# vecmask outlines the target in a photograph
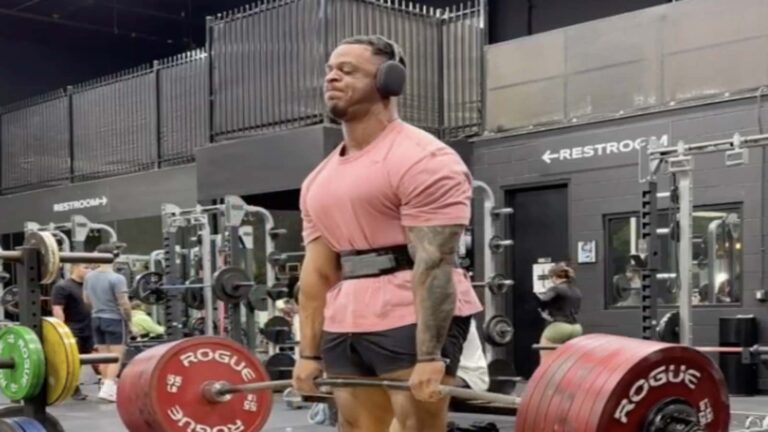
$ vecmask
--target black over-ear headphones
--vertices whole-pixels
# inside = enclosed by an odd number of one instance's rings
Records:
[[[401,52],[399,47],[393,42],[381,36],[376,36],[392,47],[394,57],[380,65],[377,71],[376,80],[376,86],[380,95],[385,98],[398,96],[402,94],[404,90],[406,81],[406,70],[401,61]]]

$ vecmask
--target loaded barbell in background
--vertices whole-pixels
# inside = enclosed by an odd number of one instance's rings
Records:
[[[501,274],[494,274],[485,282],[472,282],[473,287],[485,287],[489,289],[493,294],[502,294],[506,292],[508,288],[514,285],[514,281],[507,279]]]
[[[51,405],[59,403],[71,397],[79,383],[80,369],[81,365],[93,364],[116,363],[120,360],[115,354],[79,354],[77,341],[71,331],[63,322],[51,317],[43,317],[42,322],[42,343],[32,329],[17,325],[4,326],[0,331],[0,391],[11,400],[22,400],[35,397],[46,384],[47,403]]]
[[[203,284],[169,285],[163,284],[163,275],[158,272],[148,271],[137,276],[133,284],[132,295],[137,298],[143,303],[152,305],[163,303],[168,299],[165,290],[174,289],[181,289],[195,291],[189,301],[194,304],[194,300],[202,296],[202,289],[207,286]],[[227,304],[235,304],[247,298],[251,289],[255,285],[242,268],[230,266],[219,269],[213,276],[212,292],[216,299]]]
[[[721,432],[727,429],[730,419],[728,394],[722,373],[706,355],[690,347],[610,335],[594,334],[580,337],[566,343],[536,370],[521,397],[443,386],[440,390],[447,395],[517,409],[516,431],[556,430],[577,430],[581,432],[647,432],[690,431]],[[267,372],[258,360],[239,344],[221,337],[198,337],[152,347],[133,359],[124,370],[118,388],[118,412],[127,429],[131,432],[209,430],[260,431],[266,423],[272,410],[272,391],[290,386],[289,381],[269,381]],[[317,381],[320,386],[374,386],[405,391],[410,390],[406,382],[333,378]]]
[[[34,231],[26,234],[24,246],[38,248],[43,261],[40,263],[41,271],[41,284],[48,284],[52,283],[58,279],[60,266],[63,263],[78,263],[105,264],[112,263],[115,258],[113,254],[66,252],[60,254],[58,245],[53,235],[48,232]],[[0,251],[0,260],[5,260],[15,262],[21,261],[23,254],[19,251]]]

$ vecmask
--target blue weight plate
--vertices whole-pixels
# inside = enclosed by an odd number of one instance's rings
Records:
[[[9,418],[5,419],[8,423],[12,424],[16,431],[21,432],[27,432],[27,431],[19,421],[18,422],[19,418],[15,417],[13,418]]]
[[[44,427],[36,420],[32,418],[24,417],[18,417],[13,419],[23,430],[25,432],[46,432]]]

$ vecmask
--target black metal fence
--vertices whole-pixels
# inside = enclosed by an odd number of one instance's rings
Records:
[[[402,0],[268,0],[208,19],[208,47],[79,85],[5,108],[0,114],[0,192],[4,193],[127,173],[193,161],[195,149],[211,142],[327,122],[322,96],[322,84],[325,59],[340,40],[356,34],[381,34],[403,45],[408,66],[408,85],[399,105],[402,118],[444,139],[452,139],[481,132],[482,59],[485,36],[484,0],[477,0],[447,9],[437,9]]]

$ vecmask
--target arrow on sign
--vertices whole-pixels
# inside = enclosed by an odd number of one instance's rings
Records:
[[[103,206],[104,205],[106,205],[108,201],[107,197],[103,196],[102,197],[97,199],[98,202],[99,200],[99,204]]]
[[[557,153],[551,153],[548,149],[545,154],[541,157],[547,164],[551,164],[551,159],[559,159],[559,154]]]

